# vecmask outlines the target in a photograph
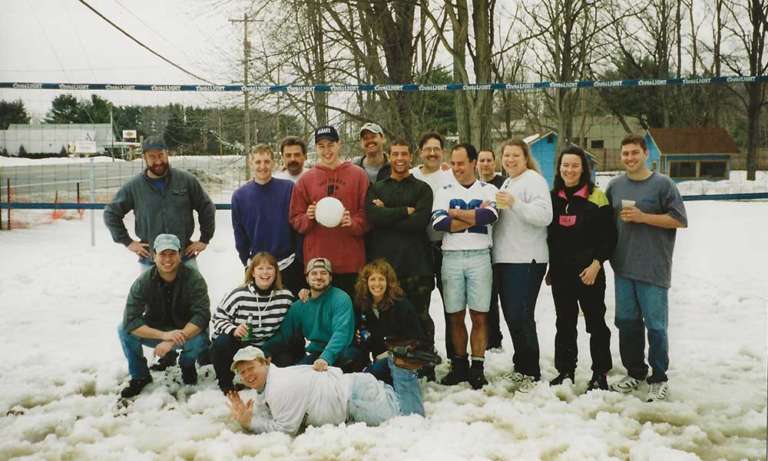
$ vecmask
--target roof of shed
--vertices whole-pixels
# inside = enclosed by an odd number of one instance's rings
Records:
[[[648,131],[655,141],[662,154],[698,154],[707,153],[711,154],[718,153],[737,154],[739,149],[731,135],[724,128],[652,128]]]

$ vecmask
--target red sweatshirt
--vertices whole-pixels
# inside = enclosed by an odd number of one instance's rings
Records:
[[[368,177],[363,169],[349,162],[343,162],[334,170],[317,164],[301,176],[294,188],[290,205],[289,220],[294,229],[304,235],[303,246],[304,266],[313,257],[325,257],[330,259],[334,273],[357,273],[365,263],[365,253],[364,236],[368,229],[365,207],[366,194],[369,183]],[[350,212],[352,223],[350,227],[327,228],[306,216],[307,207],[328,196],[333,196],[341,201],[345,209]]]

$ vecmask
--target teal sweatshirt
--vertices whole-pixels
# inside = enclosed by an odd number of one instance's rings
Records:
[[[308,341],[306,348],[307,353],[320,353],[320,357],[330,365],[334,365],[339,353],[351,344],[354,333],[355,323],[352,302],[349,296],[341,289],[335,287],[331,287],[318,297],[304,302],[297,300],[290,307],[277,333],[263,344],[262,348],[269,352],[271,347],[277,344],[286,343],[295,336],[300,335]]]

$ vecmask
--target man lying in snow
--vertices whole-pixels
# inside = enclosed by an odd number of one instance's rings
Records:
[[[343,374],[339,368],[330,367],[325,371],[315,371],[310,364],[281,368],[273,365],[258,347],[248,346],[238,351],[233,359],[232,370],[237,372],[245,385],[259,392],[258,403],[251,400],[243,402],[236,391],[228,393],[229,405],[232,416],[244,428],[255,433],[278,431],[296,435],[307,425],[317,426],[347,422],[363,422],[369,425],[378,425],[391,418],[402,415],[415,414],[424,415],[420,389],[415,374],[391,365],[393,386],[377,381],[373,375],[365,373],[355,373]]]

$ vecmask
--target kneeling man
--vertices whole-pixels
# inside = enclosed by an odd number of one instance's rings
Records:
[[[155,238],[153,255],[155,266],[141,274],[131,287],[127,300],[122,321],[118,328],[119,339],[128,364],[131,379],[129,385],[121,391],[121,396],[125,398],[136,396],[152,380],[142,349],[142,345],[154,348],[154,355],[161,358],[172,350],[181,350],[180,363],[183,382],[189,386],[197,383],[196,359],[208,346],[203,334],[210,320],[210,305],[206,282],[197,270],[181,264],[180,241],[174,234],[160,234]]]
[[[245,385],[259,392],[258,405],[252,399],[244,403],[236,391],[228,393],[229,404],[232,416],[244,428],[255,433],[273,432],[278,431],[294,435],[300,432],[306,425],[317,426],[347,422],[363,422],[369,425],[378,425],[396,416],[414,414],[424,415],[420,387],[400,384],[411,380],[410,376],[401,377],[399,373],[408,373],[391,364],[393,376],[393,386],[384,383],[367,373],[343,373],[339,368],[331,367],[324,371],[316,371],[309,365],[281,368],[273,365],[258,347],[249,346],[238,351],[233,359],[232,370],[237,372]]]

